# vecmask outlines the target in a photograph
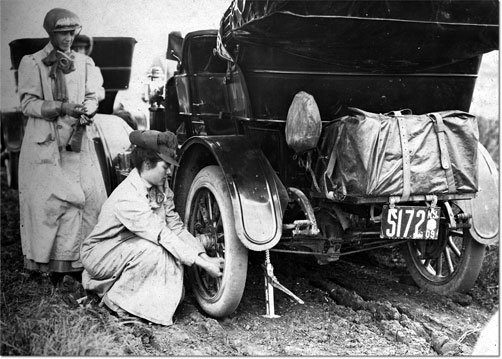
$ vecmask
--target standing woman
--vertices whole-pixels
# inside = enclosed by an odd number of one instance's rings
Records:
[[[87,137],[87,127],[98,106],[98,94],[102,89],[102,80],[87,75],[95,71],[95,65],[91,57],[71,51],[71,45],[81,26],[80,20],[76,14],[66,9],[54,8],[46,14],[43,25],[51,40],[41,51],[22,57],[19,69],[19,93],[22,111],[29,118],[26,126],[20,156],[19,175],[20,223],[25,269],[51,274],[54,280],[61,280],[65,274],[79,275],[82,270],[79,253],[82,240],[88,235],[96,223],[101,206],[107,197],[92,139]]]

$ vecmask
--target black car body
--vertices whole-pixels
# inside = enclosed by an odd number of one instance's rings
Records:
[[[178,70],[166,85],[165,111],[156,114],[158,127],[175,131],[181,144],[179,165],[173,183],[177,208],[192,234],[207,234],[212,239],[207,251],[216,256],[224,256],[226,260],[223,280],[214,281],[198,270],[191,271],[192,285],[199,303],[208,314],[218,317],[230,314],[240,302],[246,277],[247,251],[265,251],[268,262],[269,251],[315,255],[321,265],[336,260],[343,255],[401,244],[411,274],[419,286],[441,293],[467,290],[472,286],[480,270],[485,246],[498,240],[498,202],[492,194],[497,188],[498,170],[480,144],[473,171],[479,180],[478,191],[430,193],[411,196],[398,205],[411,211],[433,205],[440,209],[438,237],[433,240],[384,237],[382,214],[383,208],[397,206],[392,196],[332,196],[320,185],[329,157],[330,125],[336,120],[350,114],[354,106],[377,114],[406,108],[418,114],[449,110],[469,111],[482,54],[498,48],[498,3],[491,1],[472,2],[424,1],[407,1],[234,1],[223,16],[220,29],[190,32],[182,39],[178,33],[171,33],[166,58],[178,61]],[[318,104],[323,130],[316,148],[298,154],[286,143],[285,132],[289,107],[299,91],[310,93]],[[272,283],[273,272],[268,272],[267,277]]]

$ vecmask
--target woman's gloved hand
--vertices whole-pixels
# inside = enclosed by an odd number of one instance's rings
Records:
[[[68,115],[72,117],[78,118],[82,115],[86,114],[87,110],[85,106],[80,104],[73,103],[67,102],[63,102],[61,106],[61,115]]]

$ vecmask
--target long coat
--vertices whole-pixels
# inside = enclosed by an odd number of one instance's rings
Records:
[[[19,68],[19,84],[18,89],[23,113],[28,117],[20,155],[19,168],[20,229],[25,266],[30,269],[63,272],[81,270],[82,266],[79,259],[79,253],[81,242],[90,232],[96,223],[101,206],[106,198],[105,186],[92,140],[84,132],[81,153],[66,151],[66,144],[78,119],[68,116],[60,116],[56,120],[44,118],[42,108],[45,101],[54,101],[55,83],[49,76],[50,68],[41,61],[54,49],[50,42],[40,51],[22,58]],[[68,91],[69,102],[85,104],[89,113],[95,111],[98,105],[97,95],[102,88],[102,78],[94,76],[95,66],[92,59],[82,54],[75,53],[75,71],[65,75],[65,79]]]

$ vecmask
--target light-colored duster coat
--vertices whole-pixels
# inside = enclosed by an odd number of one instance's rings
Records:
[[[186,230],[178,214],[174,211],[173,192],[166,187],[164,202],[160,205],[148,197],[150,186],[141,177],[135,168],[128,176],[113,192],[103,206],[98,223],[88,238],[83,241],[81,256],[85,269],[82,276],[82,283],[84,288],[95,292],[109,308],[116,311],[120,308],[130,313],[155,323],[166,325],[172,324],[172,316],[182,299],[183,285],[183,265],[192,266],[198,254],[205,251],[201,243]]]
[[[19,84],[18,89],[23,113],[28,117],[20,155],[19,171],[20,229],[26,268],[47,271],[67,272],[81,269],[79,254],[81,242],[90,232],[96,223],[100,208],[106,198],[104,183],[92,140],[85,133],[82,140],[82,148],[80,153],[68,152],[65,148],[77,119],[69,116],[59,116],[56,121],[43,118],[42,107],[44,101],[54,101],[55,81],[49,77],[50,67],[44,65],[42,61],[54,48],[50,43],[37,53],[23,57],[19,67]],[[84,104],[90,113],[96,110],[98,105],[97,94],[102,88],[102,78],[95,77],[95,66],[91,58],[82,54],[75,53],[75,71],[65,75],[68,92],[69,102]]]

